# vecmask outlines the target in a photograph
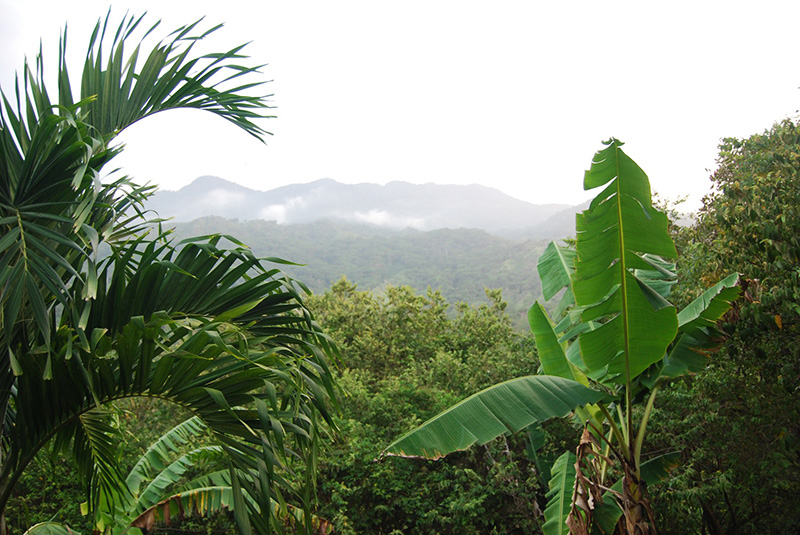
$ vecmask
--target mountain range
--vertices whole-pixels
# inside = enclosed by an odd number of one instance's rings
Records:
[[[217,177],[203,176],[177,191],[158,191],[149,201],[147,207],[177,222],[186,222],[205,216],[215,216],[240,221],[266,220],[282,224],[300,224],[331,220],[396,230],[409,229],[424,231],[447,228],[451,229],[466,228],[479,229],[493,234],[517,239],[528,238],[547,239],[564,237],[574,233],[574,214],[582,208],[559,204],[533,204],[513,198],[493,188],[477,185],[439,185],[430,183],[418,185],[397,181],[382,185],[368,183],[356,184],[343,184],[331,179],[323,179],[304,184],[295,184],[264,191],[254,190]]]
[[[507,311],[515,324],[523,331],[527,323],[527,310],[535,300],[541,298],[541,288],[536,268],[536,260],[547,244],[546,240],[515,240],[491,234],[480,229],[397,230],[332,220],[298,224],[280,224],[266,220],[236,221],[215,216],[207,216],[188,222],[175,223],[175,240],[214,234],[233,237],[249,246],[255,256],[285,259],[295,263],[274,266],[305,284],[315,293],[324,292],[335,282],[343,277],[358,285],[359,289],[382,294],[388,286],[409,285],[422,294],[429,288],[440,291],[450,303],[465,302],[476,305],[486,302],[485,288],[500,288],[508,305]]]
[[[304,282],[313,292],[323,292],[343,276],[363,289],[381,293],[388,286],[408,285],[423,293],[427,287],[441,292],[450,303],[465,302],[475,305],[486,301],[485,288],[502,288],[511,319],[522,330],[526,329],[528,307],[542,295],[535,263],[549,240],[574,236],[575,213],[583,207],[552,204],[537,205],[512,198],[493,188],[475,185],[463,186],[391,182],[383,186],[375,184],[345,185],[330,179],[281,187],[267,191],[253,190],[216,177],[203,176],[178,191],[160,191],[148,200],[147,208],[173,220],[176,239],[209,234],[232,235],[248,245],[256,256],[282,258],[298,263],[280,265],[287,274]]]

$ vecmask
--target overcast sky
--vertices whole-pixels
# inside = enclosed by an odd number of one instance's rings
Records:
[[[130,0],[114,4],[113,14],[148,12],[150,20],[164,19],[164,31],[204,16],[209,24],[226,23],[210,40],[220,51],[246,41],[254,64],[269,64],[262,70],[278,116],[263,123],[273,134],[264,146],[220,119],[197,112],[169,112],[137,124],[121,136],[128,146],[117,162],[140,182],[155,182],[165,189],[179,189],[200,175],[213,174],[258,190],[324,178],[350,183],[401,180],[415,183],[484,184],[533,203],[579,203],[592,195],[582,191],[582,176],[601,141],[613,135],[627,143],[626,151],[649,174],[653,188],[668,198],[690,195],[688,207],[695,208],[709,188],[719,138],[756,134],[800,109],[800,42],[797,38],[800,2],[681,2],[604,2],[470,1],[466,0],[342,1],[175,2]],[[56,68],[58,34],[65,21],[69,23],[69,48],[79,64],[93,24],[109,9],[107,1],[81,0],[80,4],[60,1],[0,0],[0,82],[8,95],[12,78],[26,54],[33,59],[42,38],[46,65]]]

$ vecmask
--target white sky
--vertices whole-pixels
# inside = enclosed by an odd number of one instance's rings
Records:
[[[169,112],[137,124],[121,136],[128,148],[116,162],[141,182],[155,182],[165,189],[178,189],[202,174],[212,174],[261,190],[328,177],[345,183],[403,181],[417,183],[484,184],[533,203],[555,202],[576,204],[592,196],[581,189],[583,172],[603,140],[613,135],[627,143],[626,150],[649,175],[654,188],[667,198],[691,195],[686,208],[696,208],[709,187],[719,138],[756,134],[800,109],[800,42],[797,38],[800,2],[705,2],[701,0],[664,2],[549,2],[506,0],[303,1],[205,2],[131,0],[114,4],[114,14],[149,12],[149,20],[164,19],[163,33],[205,15],[207,24],[226,23],[209,41],[220,50],[251,40],[247,50],[254,63],[269,63],[264,72],[278,117],[262,123],[274,134],[265,147],[220,119],[197,112]],[[7,94],[14,91],[9,84],[26,54],[32,60],[42,38],[47,66],[56,68],[58,32],[69,22],[69,47],[79,68],[92,25],[109,9],[106,1],[0,0],[0,81]]]

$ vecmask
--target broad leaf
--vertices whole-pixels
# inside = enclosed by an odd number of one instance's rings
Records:
[[[578,380],[573,371],[573,367],[567,358],[554,330],[550,319],[542,306],[537,302],[528,310],[528,320],[535,339],[537,351],[544,374],[575,380]]]
[[[698,372],[705,368],[708,358],[706,353],[720,344],[717,335],[716,323],[730,308],[740,293],[740,289],[737,285],[739,279],[738,274],[732,274],[709,289],[691,303],[678,314],[679,326],[678,335],[671,346],[665,359],[661,375],[668,377],[675,377],[691,372]]]
[[[543,422],[551,418],[565,416],[575,409],[589,403],[596,403],[606,396],[602,393],[591,389],[574,381],[558,377],[540,376],[528,376],[500,383],[475,394],[433,418],[389,445],[383,453],[387,455],[436,459],[455,451],[464,450],[475,444],[482,445],[502,435],[519,431],[536,422]]]
[[[192,417],[180,423],[168,431],[151,444],[127,475],[126,483],[132,495],[138,496],[142,483],[151,480],[155,473],[163,469],[171,463],[179,447],[207,433],[207,427],[199,417]]]
[[[208,446],[196,449],[178,458],[158,473],[141,492],[133,509],[134,512],[140,512],[157,504],[163,497],[167,489],[181,480],[183,476],[197,464],[198,459],[206,459],[210,455],[214,455],[220,458],[224,458],[223,450],[217,446]]]
[[[641,281],[658,294],[662,299],[669,299],[672,288],[677,282],[676,264],[652,255],[646,254],[641,258],[650,265],[650,269],[638,269],[634,270],[634,274],[637,280]]]
[[[43,522],[33,525],[25,531],[22,535],[80,535],[80,532],[75,531],[65,525],[54,522]]]
[[[739,274],[731,274],[707,290],[681,311],[678,316],[680,331],[692,334],[712,326],[728,311],[741,290],[738,286]]]
[[[544,535],[567,535],[570,531],[565,521],[570,513],[575,484],[576,472],[575,467],[576,455],[568,451],[563,453],[555,462],[551,470],[551,477],[547,494],[547,505],[544,512],[545,522],[542,527]]]
[[[551,241],[537,261],[537,269],[542,285],[542,293],[545,301],[550,301],[560,290],[565,289],[556,311],[557,315],[563,312],[566,308],[574,303],[574,297],[571,286],[571,279],[574,272],[575,250],[567,247],[561,247]]]
[[[654,363],[663,358],[665,350],[676,334],[678,325],[676,310],[645,280],[637,278],[633,270],[652,271],[653,265],[643,255],[675,257],[676,251],[667,230],[667,217],[652,207],[648,177],[621,149],[621,142],[611,139],[606,148],[597,153],[584,179],[585,189],[607,186],[595,198],[588,209],[577,216],[577,255],[573,288],[577,305],[583,307],[582,322],[597,321],[602,323],[597,329],[581,334],[579,340],[583,361],[590,371],[602,371],[614,382],[625,382],[637,376]]]

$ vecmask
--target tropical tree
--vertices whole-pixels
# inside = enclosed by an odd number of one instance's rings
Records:
[[[26,62],[11,98],[3,91],[0,124],[0,406],[3,421],[0,450],[0,514],[4,513],[12,489],[37,452],[47,447],[71,454],[87,488],[89,507],[111,509],[131,497],[116,460],[115,427],[109,423],[107,406],[115,400],[139,396],[159,398],[183,405],[206,425],[226,459],[237,523],[243,533],[279,530],[289,502],[309,516],[321,421],[330,421],[329,402],[337,391],[327,363],[336,352],[314,321],[301,296],[302,287],[231,237],[210,236],[173,242],[158,220],[148,220],[142,204],[154,188],[137,184],[126,177],[101,179],[104,168],[121,150],[113,141],[124,128],[154,113],[180,108],[204,110],[216,114],[261,140],[267,132],[254,121],[267,116],[266,96],[251,96],[258,67],[242,66],[241,46],[222,53],[193,56],[193,46],[219,27],[199,33],[198,22],[178,29],[147,51],[142,41],[159,27],[156,22],[130,51],[126,46],[143,26],[142,17],[127,17],[113,28],[109,16],[94,27],[77,92],[73,91],[66,65],[66,31],[61,40],[57,74],[58,98],[52,101],[47,90],[41,52],[33,66]]]
[[[711,176],[712,193],[705,198],[694,227],[680,229],[676,242],[682,258],[678,264],[683,295],[696,295],[709,280],[735,268],[743,277],[743,295],[737,313],[721,324],[729,336],[711,365],[689,383],[665,393],[659,403],[659,414],[649,436],[661,449],[682,443],[684,463],[677,469],[669,485],[654,496],[659,514],[671,519],[670,533],[789,533],[800,521],[800,513],[790,502],[800,491],[800,459],[798,448],[800,433],[800,350],[796,342],[800,329],[800,270],[800,130],[795,120],[785,120],[747,138],[724,138],[719,145],[718,167]]]
[[[679,313],[667,299],[675,281],[674,264],[662,259],[676,257],[665,215],[653,208],[648,177],[621,149],[622,143],[612,138],[595,156],[583,182],[585,189],[604,188],[577,219],[577,237],[575,250],[551,244],[539,260],[538,267],[546,300],[563,291],[556,312],[567,312],[555,326],[542,306],[536,302],[528,313],[544,373],[501,383],[475,394],[396,440],[386,448],[385,454],[435,458],[488,441],[501,435],[529,429],[548,419],[572,414],[584,430],[575,455],[567,452],[553,464],[543,530],[548,534],[607,532],[630,533],[656,533],[646,483],[659,477],[676,456],[663,456],[644,463],[642,451],[645,433],[656,395],[662,385],[679,376],[703,369],[708,353],[717,343],[715,324],[738,294],[737,275],[732,275],[708,290]]]
[[[347,393],[336,420],[340,432],[319,463],[319,515],[331,521],[337,534],[408,533],[436,533],[440,535],[513,534],[535,532],[538,521],[536,510],[530,507],[541,487],[525,451],[525,438],[500,439],[482,447],[423,466],[411,458],[377,463],[372,461],[393,438],[467,396],[500,381],[536,372],[538,361],[530,355],[533,339],[514,330],[500,290],[486,290],[487,302],[476,307],[463,303],[449,304],[438,291],[416,292],[412,287],[389,287],[379,293],[361,290],[343,278],[322,294],[313,294],[307,301],[320,323],[347,357],[338,371],[340,384]],[[548,436],[558,437],[563,426],[557,424],[548,428]],[[549,458],[550,444],[539,456]]]

